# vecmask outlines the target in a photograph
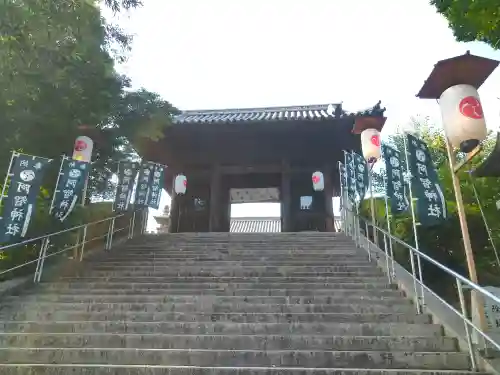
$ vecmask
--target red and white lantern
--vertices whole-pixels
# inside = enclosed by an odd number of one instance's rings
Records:
[[[181,174],[179,175],[177,175],[174,181],[174,190],[176,194],[180,194],[183,195],[186,193],[187,185],[187,179],[185,175]]]
[[[361,140],[362,152],[365,159],[369,163],[375,163],[381,156],[381,147],[380,132],[376,129],[370,128],[372,129],[365,129],[361,134]]]
[[[86,136],[80,136],[76,138],[74,145],[72,158],[75,160],[82,161],[89,163],[91,159],[93,148],[93,143],[92,139]]]
[[[465,84],[461,84],[450,87],[442,93],[439,101],[445,133],[451,145],[457,148],[464,152],[470,152],[482,141],[487,138],[487,130],[482,107],[476,88],[470,85]]]
[[[322,172],[317,171],[312,174],[313,191],[323,191],[324,189],[324,177]]]

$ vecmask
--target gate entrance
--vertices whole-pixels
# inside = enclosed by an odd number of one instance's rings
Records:
[[[352,113],[345,111],[340,104],[223,110],[185,111],[176,117],[172,125],[165,129],[163,138],[157,142],[144,140],[141,144],[145,158],[167,165],[166,189],[172,197],[170,231],[175,232],[204,232],[209,231],[230,232],[230,209],[232,203],[252,202],[279,202],[281,207],[281,231],[288,232],[310,230],[335,231],[332,203],[332,197],[341,195],[337,163],[344,160],[343,150],[360,152],[360,132],[367,128],[381,129],[385,121],[380,102],[368,110]],[[187,177],[188,182],[186,195],[172,194],[173,178],[181,173]],[[324,191],[313,191],[311,177],[315,171],[323,172]]]

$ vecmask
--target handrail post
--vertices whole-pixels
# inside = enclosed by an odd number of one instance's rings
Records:
[[[80,252],[80,256],[79,260],[80,262],[83,260],[85,245],[86,244],[87,230],[88,225],[85,225],[83,231],[81,246]]]
[[[384,250],[386,259],[386,266],[389,283],[392,283],[392,272],[390,268],[389,255],[387,240],[387,236],[386,233],[383,233]]]
[[[475,371],[477,370],[477,365],[473,347],[469,324],[468,325],[467,318],[468,320],[466,305],[461,281],[455,278],[461,307],[462,317],[464,324],[465,331],[466,335],[466,339],[469,351],[472,369]]]
[[[417,314],[421,314],[422,313],[420,303],[420,299],[417,286],[417,279],[415,263],[413,251],[410,247],[409,252],[411,266],[414,288],[415,298]]]
[[[134,237],[135,222],[136,216],[136,212],[134,209],[133,214],[130,220],[129,234],[128,238],[131,239]]]
[[[40,279],[39,276],[41,272],[42,259],[43,259],[46,246],[47,246],[48,238],[46,237],[41,241],[39,253],[36,267],[33,280],[34,283],[38,283]]]
[[[368,260],[371,261],[371,242],[369,238],[368,227],[368,223],[365,219],[365,231],[366,249],[368,253]]]
[[[110,224],[108,228],[108,233],[106,246],[105,248],[106,250],[110,250],[112,247],[113,238],[115,223],[115,218],[112,218]]]
[[[46,257],[47,250],[50,244],[50,236],[47,236],[45,242],[45,246],[43,246],[43,251],[39,269],[37,282],[39,283],[41,281],[41,277],[43,272],[44,264]]]

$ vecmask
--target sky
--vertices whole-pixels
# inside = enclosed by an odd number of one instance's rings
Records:
[[[430,117],[435,124],[440,124],[439,108],[433,100],[418,100],[415,96],[437,61],[462,54],[469,50],[474,54],[500,60],[500,53],[481,43],[457,43],[445,19],[436,13],[428,0],[200,0],[144,0],[144,7],[112,19],[135,37],[128,61],[117,68],[130,77],[134,88],[142,87],[156,92],[181,110],[338,103],[342,102],[345,109],[354,111],[370,107],[381,99],[388,118],[383,134],[390,134],[397,126],[405,128],[412,116]],[[488,126],[493,129],[498,128],[500,109],[500,67],[479,90]],[[279,205],[258,205],[233,207],[233,216],[279,216]],[[152,216],[158,212],[151,210],[148,229],[156,227]],[[162,198],[161,208],[170,201],[165,193]]]

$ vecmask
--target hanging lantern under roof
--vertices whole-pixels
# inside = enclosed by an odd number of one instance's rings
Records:
[[[175,177],[174,186],[174,190],[176,194],[180,194],[182,195],[186,193],[187,185],[187,179],[185,175],[181,174],[180,174]]]
[[[463,152],[470,152],[482,141],[487,138],[487,130],[482,107],[476,87],[466,84],[459,84],[446,89],[442,94],[439,101],[443,121],[443,125],[446,136],[452,146],[458,148]]]
[[[317,171],[312,174],[313,191],[323,191],[324,189],[324,177],[322,172],[318,171]]]
[[[368,163],[375,163],[381,156],[381,151],[380,144],[381,146],[380,136],[380,132],[376,129],[371,128],[361,131],[361,140],[362,152],[364,157]]]

